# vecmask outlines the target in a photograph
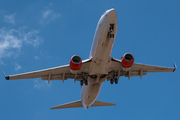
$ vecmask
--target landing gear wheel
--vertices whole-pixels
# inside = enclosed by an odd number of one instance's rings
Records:
[[[110,83],[113,84],[114,80],[112,79],[110,79]]]
[[[85,80],[85,84],[87,87],[88,84],[88,80]]]
[[[83,86],[83,80],[81,80],[80,83],[81,86]]]
[[[110,34],[110,38],[114,38],[114,34]]]
[[[115,78],[115,84],[118,84],[118,80],[119,79]]]

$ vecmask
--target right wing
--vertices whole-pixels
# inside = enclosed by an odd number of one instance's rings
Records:
[[[124,76],[129,78],[133,76],[138,76],[142,77],[142,76],[147,74],[149,72],[174,72],[176,69],[177,68],[175,64],[174,63],[174,68],[164,67],[158,66],[148,65],[136,63],[133,64],[132,68],[128,71],[123,71],[121,63],[121,61],[113,58],[111,60],[111,67],[108,77],[107,81],[108,80],[109,80],[113,77],[117,77],[119,78],[120,76]]]
[[[6,77],[6,80],[24,79],[39,78],[41,78],[43,80],[49,80],[47,81],[54,80],[68,80],[66,79],[70,78],[78,80],[82,80],[82,77],[86,77],[86,73],[88,75],[89,66],[91,61],[91,59],[87,59],[87,60],[82,61],[82,65],[80,70],[79,70],[77,74],[72,74],[70,71],[69,65],[66,65],[53,68],[42,70],[36,71],[20,74],[12,75],[8,76],[4,76]]]

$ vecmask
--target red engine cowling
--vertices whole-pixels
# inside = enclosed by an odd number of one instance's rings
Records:
[[[122,58],[122,62],[121,62],[123,70],[125,71],[129,71],[131,68],[134,62],[134,56],[130,53],[125,53],[123,57]]]
[[[75,73],[79,70],[80,70],[82,64],[82,60],[80,56],[76,55],[75,55],[71,57],[70,62],[69,64],[71,73]]]

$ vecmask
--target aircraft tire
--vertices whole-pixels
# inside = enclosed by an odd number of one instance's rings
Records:
[[[110,38],[114,38],[114,34],[110,34]]]
[[[115,78],[115,84],[118,84],[118,80],[119,79]]]
[[[81,86],[83,86],[83,80],[81,80],[80,83]]]
[[[112,79],[111,78],[110,83],[113,84],[114,80]]]
[[[88,80],[85,80],[85,85],[88,85]]]

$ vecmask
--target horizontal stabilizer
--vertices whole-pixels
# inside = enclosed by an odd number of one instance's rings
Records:
[[[95,101],[91,106],[91,107],[100,106],[115,106],[117,104],[105,102],[99,101]]]
[[[50,108],[51,109],[59,109],[68,108],[72,108],[83,107],[81,100],[76,101],[72,102],[57,106]],[[96,101],[91,105],[92,107],[99,106],[115,106],[116,104],[105,102],[100,101]]]
[[[68,108],[72,108],[83,107],[81,100],[79,100],[77,101],[72,102],[65,104],[61,105],[50,108],[51,109],[59,109]]]

